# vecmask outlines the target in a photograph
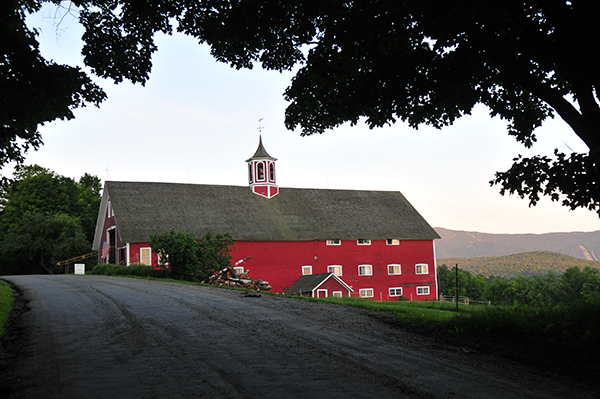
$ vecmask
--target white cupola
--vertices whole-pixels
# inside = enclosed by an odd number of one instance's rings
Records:
[[[278,187],[276,183],[275,162],[277,159],[270,156],[266,151],[262,143],[262,137],[259,135],[259,144],[254,156],[245,161],[248,163],[249,179],[249,183],[250,187],[255,194],[268,198],[271,198],[278,194]]]

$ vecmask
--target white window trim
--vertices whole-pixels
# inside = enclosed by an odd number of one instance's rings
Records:
[[[312,275],[312,266],[306,265],[304,266],[302,266],[302,275]],[[309,273],[305,273],[305,269],[309,271]]]
[[[244,272],[244,267],[242,266],[236,266],[238,267],[233,267],[234,271],[239,274],[243,274]]]
[[[429,274],[429,269],[428,264],[420,263],[415,265],[415,273],[418,274]],[[419,268],[423,268],[424,265],[427,270],[426,272],[419,272]]]
[[[326,267],[328,268],[327,269],[328,273],[332,273],[338,276],[342,276],[343,274],[343,270],[341,265],[330,265]],[[339,267],[340,272],[341,273],[337,274],[333,271],[330,270],[330,268],[337,268]]]
[[[399,264],[388,264],[388,275],[400,275],[402,274],[401,269],[401,265]],[[390,266],[394,266],[392,267],[398,266],[399,270],[399,273],[390,273]]]
[[[386,239],[386,245],[400,245],[400,240],[398,239]]]
[[[267,174],[268,176],[267,166],[265,161],[258,161],[256,162],[255,163],[255,174],[256,172],[255,181],[257,183],[263,183],[267,182],[268,179]],[[260,178],[260,169],[262,169],[263,174],[262,178]]]
[[[358,266],[358,272],[359,276],[371,276],[373,271],[373,266],[371,265],[364,264]],[[365,268],[369,267],[368,268],[370,272],[368,273],[361,273],[361,267]]]
[[[341,245],[341,240],[339,239],[328,239],[330,240],[326,240],[326,245],[331,246],[337,246]]]
[[[268,169],[267,174],[268,172],[268,179],[270,183],[275,183],[276,179],[275,172],[275,163],[273,162],[268,162],[267,169]]]
[[[357,245],[371,245],[371,240],[369,239],[358,239],[357,241]]]
[[[332,297],[338,297],[342,298],[343,296],[343,291],[333,291],[332,293]]]
[[[430,287],[428,286],[417,286],[417,295],[429,295],[430,293]],[[420,291],[427,291],[425,292],[418,292]]]
[[[403,288],[401,287],[390,287],[388,290],[389,296],[392,297],[399,297],[403,295]],[[400,292],[398,295],[397,290],[400,290]],[[392,294],[392,290],[394,290],[394,294]]]
[[[150,247],[141,247],[140,250],[140,258],[139,260],[140,264],[144,264],[150,266],[152,265],[152,248]],[[145,250],[149,250],[149,263],[145,263],[142,261],[143,257],[143,251]]]
[[[374,297],[374,292],[373,288],[366,288],[364,289],[360,289],[359,292],[359,297],[362,298],[370,298]],[[370,295],[366,295],[367,291],[368,293],[370,290]]]

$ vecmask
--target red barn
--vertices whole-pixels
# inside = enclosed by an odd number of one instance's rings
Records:
[[[436,299],[437,291],[434,240],[440,238],[400,192],[346,190],[281,188],[276,185],[275,159],[266,152],[261,141],[255,155],[248,160],[249,187],[236,186],[107,181],[105,185],[94,240],[94,250],[100,250],[99,263],[119,263],[127,265],[134,263],[155,264],[158,257],[149,246],[149,235],[165,232],[174,228],[192,233],[199,238],[208,233],[230,233],[234,240],[233,262],[251,256],[242,266],[252,278],[269,281],[275,292],[286,292],[304,275],[332,273],[357,296],[379,300],[394,300],[402,296],[413,300]]]

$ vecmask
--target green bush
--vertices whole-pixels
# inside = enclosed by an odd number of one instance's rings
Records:
[[[168,271],[163,269],[155,269],[147,265],[136,263],[129,266],[116,265],[112,264],[98,264],[92,269],[91,274],[96,275],[119,276],[132,276],[145,277],[166,278],[168,274]]]
[[[161,235],[151,235],[150,245],[155,253],[161,254],[159,262],[159,266],[166,269],[170,278],[195,282],[201,282],[210,276],[214,270],[220,270],[230,265],[231,255],[229,254],[234,243],[229,233],[214,235],[208,233],[198,241],[193,234],[173,229]]]
[[[127,268],[128,274],[136,276],[145,277],[149,277],[153,276],[153,268],[147,265],[141,264],[132,264]]]

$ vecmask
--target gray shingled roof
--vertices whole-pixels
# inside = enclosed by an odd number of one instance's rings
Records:
[[[349,239],[367,238],[378,239],[432,240],[440,237],[411,205],[400,192],[316,189],[281,188],[278,196],[268,199],[254,194],[248,186],[232,186],[137,182],[118,182],[110,181],[105,183],[103,203],[100,210],[99,223],[106,211],[106,197],[110,198],[121,237],[126,242],[147,242],[151,234],[162,233],[174,228],[193,233],[199,238],[208,232],[215,234],[229,232],[235,240],[264,240],[277,241],[300,240]],[[97,229],[103,229],[100,222]]]
[[[259,137],[259,145],[253,157],[252,157],[245,161],[248,162],[254,159],[269,159],[274,161],[278,160],[275,158],[270,156],[266,151],[262,143],[262,137]]]

